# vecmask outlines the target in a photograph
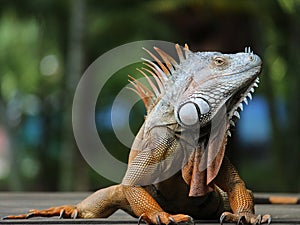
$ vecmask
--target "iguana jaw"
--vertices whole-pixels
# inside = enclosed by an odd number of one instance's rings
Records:
[[[248,82],[243,86],[235,92],[229,100],[227,100],[226,105],[228,118],[232,126],[235,126],[235,121],[240,118],[239,112],[244,110],[243,109],[243,104],[244,102],[247,106],[248,104],[248,99],[252,101],[252,95],[254,92],[256,87],[258,87],[259,81],[259,77],[257,76],[261,73],[260,65],[258,70],[257,68],[257,72],[253,75],[254,77],[253,79]],[[230,137],[230,132],[228,132],[228,133]]]

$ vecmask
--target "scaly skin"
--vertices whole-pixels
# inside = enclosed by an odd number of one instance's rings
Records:
[[[244,53],[230,54],[223,54],[216,52],[205,52],[193,53],[185,46],[183,55],[182,49],[176,44],[176,49],[180,60],[179,64],[171,57],[159,49],[155,49],[165,63],[162,63],[157,57],[147,50],[156,63],[146,60],[146,68],[139,71],[147,77],[144,70],[153,75],[156,85],[148,78],[152,91],[133,78],[131,82],[136,92],[142,99],[147,109],[147,117],[134,142],[129,156],[127,172],[121,184],[99,190],[75,206],[66,205],[43,210],[30,210],[28,214],[6,216],[5,219],[18,219],[39,216],[59,216],[65,218],[104,218],[109,216],[117,210],[121,209],[134,216],[150,224],[165,224],[183,222],[193,222],[191,216],[197,219],[211,219],[220,218],[221,223],[227,221],[231,222],[256,224],[270,222],[270,215],[255,215],[253,197],[250,191],[246,190],[245,184],[239,176],[236,170],[224,155],[227,144],[227,136],[230,136],[230,128],[238,117],[243,99],[251,95],[258,82],[257,77],[261,70],[261,60],[248,49]],[[228,200],[230,207],[226,208]]]
[[[225,157],[218,175],[215,180],[215,184],[227,193],[229,200],[230,206],[233,213],[229,212],[224,212],[221,216],[221,223],[224,221],[231,221],[233,222],[240,221],[243,223],[251,224],[270,223],[271,216],[267,214],[262,217],[261,215],[256,216],[254,208],[254,199],[253,195],[251,191],[247,190],[244,182],[239,176],[237,171],[234,167],[230,162],[227,157]]]

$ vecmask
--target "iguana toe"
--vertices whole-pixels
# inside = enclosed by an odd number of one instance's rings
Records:
[[[154,213],[144,213],[139,217],[138,221],[138,225],[140,225],[142,221],[146,222],[148,224],[162,225],[163,224],[177,224],[181,222],[185,222],[190,224],[194,224],[192,217],[182,214],[171,215],[165,212],[158,212]]]
[[[239,224],[251,224],[253,225],[266,223],[270,224],[271,222],[271,216],[268,214],[267,214],[263,216],[245,212],[246,213],[235,213],[225,212],[221,215],[220,219],[220,223],[221,225],[225,222],[231,222]]]
[[[78,210],[75,206],[69,205],[65,205],[63,206],[53,207],[51,208],[42,210],[32,209],[26,214],[14,215],[10,215],[3,218],[4,219],[28,219],[34,217],[46,217],[59,216],[59,218],[72,218],[74,219],[78,217]]]
[[[270,214],[265,214],[262,218],[261,224],[262,223],[267,223],[268,225],[271,224],[272,219]]]

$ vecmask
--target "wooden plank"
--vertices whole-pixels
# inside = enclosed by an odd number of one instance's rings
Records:
[[[19,214],[27,212],[29,209],[34,208],[41,209],[53,206],[67,204],[76,204],[91,193],[10,193],[2,192],[0,195],[0,216],[1,218],[7,215],[14,214]],[[137,224],[137,219],[132,217],[121,211],[118,211],[107,219],[58,219],[57,217],[47,218],[31,218],[27,220],[1,220],[0,224],[113,224],[117,225],[126,224]],[[263,214],[268,213],[272,215],[273,223],[288,224],[300,224],[300,205],[286,205],[256,204],[256,210],[258,214]],[[197,220],[195,224],[220,224],[215,220]],[[279,194],[256,194],[256,196],[264,197],[277,195]],[[291,195],[289,196],[300,197],[299,195]]]
[[[286,204],[300,204],[300,194],[282,193],[256,193],[255,196],[256,204],[267,204],[276,203],[281,202],[279,203],[286,202]]]

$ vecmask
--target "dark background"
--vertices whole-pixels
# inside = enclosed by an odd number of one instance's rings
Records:
[[[73,97],[78,81],[87,67],[100,55],[113,48],[128,42],[151,39],[163,40],[183,45],[187,42],[193,51],[212,51],[231,52],[244,51],[244,47],[249,46],[262,58],[264,63],[260,86],[255,93],[254,98],[245,109],[230,141],[228,154],[246,182],[248,187],[257,192],[300,192],[300,161],[299,95],[300,73],[300,1],[286,0],[204,0],[194,1],[190,0],[162,1],[158,0],[144,1],[139,0],[127,1],[116,0],[112,1],[80,0],[67,1],[55,0],[1,0],[0,15],[0,191],[88,191],[112,184],[91,169],[80,155],[73,136],[71,118]],[[112,79],[98,99],[96,120],[99,126],[109,119],[107,115],[114,97],[127,79],[127,72],[120,78]],[[117,141],[110,126],[104,126],[101,135],[105,142],[118,158],[125,162],[129,151]],[[145,111],[141,105],[137,105],[131,117],[132,129],[136,132],[141,124]]]

